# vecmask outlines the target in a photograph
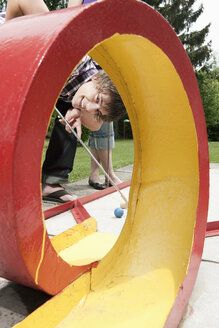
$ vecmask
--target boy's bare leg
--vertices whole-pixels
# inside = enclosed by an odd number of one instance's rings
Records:
[[[83,0],[69,0],[68,3],[68,7],[78,6],[82,4]]]
[[[13,18],[25,15],[42,13],[47,12],[49,11],[46,5],[43,0],[7,0],[7,5],[6,20],[9,20]],[[84,0],[69,0],[68,5],[68,7],[77,6],[81,5],[83,1]]]
[[[25,15],[42,13],[47,12],[49,11],[46,5],[43,0],[8,0],[7,4],[6,19],[7,20],[9,20],[13,18]]]

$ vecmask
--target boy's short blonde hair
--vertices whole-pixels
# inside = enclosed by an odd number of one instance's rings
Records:
[[[105,108],[107,112],[107,115],[103,115],[100,117],[103,121],[108,122],[115,121],[119,119],[124,115],[126,114],[126,110],[122,100],[115,86],[107,74],[102,70],[100,70],[93,78],[96,83],[98,91],[100,92],[109,94],[111,99],[110,103],[108,103],[104,106],[104,110]]]

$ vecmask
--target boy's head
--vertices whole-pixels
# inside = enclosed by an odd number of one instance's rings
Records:
[[[101,69],[92,79],[82,85],[77,91],[73,97],[72,102],[73,107],[78,109],[83,110],[95,115],[100,119],[107,122],[118,120],[121,117],[126,113],[126,109],[118,92],[114,85],[106,73]]]

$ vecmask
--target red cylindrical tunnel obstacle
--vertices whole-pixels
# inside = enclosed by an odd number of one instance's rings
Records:
[[[172,322],[178,322],[191,293],[199,267],[204,242],[208,202],[208,149],[205,122],[199,91],[191,64],[181,43],[168,23],[154,10],[140,1],[130,0],[107,0],[102,2],[40,15],[24,17],[6,23],[1,27],[0,42],[1,79],[0,96],[1,101],[0,158],[0,230],[0,276],[53,294],[57,293],[84,272],[89,271],[92,265],[80,266],[71,266],[57,255],[46,233],[42,211],[40,183],[41,175],[41,158],[48,122],[59,93],[73,69],[84,55],[97,45],[114,36],[132,35],[135,42],[140,37],[147,40],[164,54],[172,64],[186,92],[191,109],[197,136],[197,151],[199,171],[199,189],[192,248],[187,273],[178,292],[176,299],[166,323],[166,327],[170,327]],[[135,114],[130,112],[131,122],[137,132],[137,122],[133,118]],[[125,103],[128,108],[131,97],[126,96]],[[111,52],[119,51],[117,41]],[[132,61],[127,70],[136,70]],[[123,51],[129,52],[129,47],[125,50],[125,40],[123,44]],[[142,108],[136,108],[137,115]],[[136,52],[136,64],[139,59]],[[137,87],[140,81],[134,81]],[[123,84],[118,81],[118,88]],[[147,61],[153,60],[147,57]],[[121,76],[117,79],[123,80]]]

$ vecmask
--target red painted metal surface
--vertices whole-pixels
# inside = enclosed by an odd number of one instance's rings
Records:
[[[115,189],[112,185],[112,187],[107,188],[103,190],[97,191],[89,195],[84,196],[80,198],[80,200],[81,204],[85,204],[100,198],[108,195],[117,191]],[[130,186],[131,182],[130,180],[128,181],[123,182],[118,185],[119,189],[121,190]],[[124,201],[121,197],[121,201],[124,202]]]
[[[55,206],[44,211],[44,219],[46,220],[50,218],[65,212],[69,210],[70,210],[76,206],[76,200],[72,201]]]
[[[77,200],[76,206],[74,208],[73,207],[71,211],[77,223],[79,224],[86,220],[86,219],[90,218],[90,215],[89,214],[83,206],[80,201],[81,200]]]
[[[84,196],[77,200],[76,201],[75,205],[71,210],[72,213],[77,223],[80,223],[89,218],[90,216],[89,214],[83,206],[82,204],[85,204],[93,201],[113,193],[116,192],[117,192],[115,188],[112,186],[113,187],[105,188],[107,189],[97,191],[89,195]],[[120,183],[120,184],[116,186],[121,190],[130,186],[131,182],[131,180],[127,181]],[[121,199],[123,202],[122,198]]]
[[[81,45],[76,53],[75,44],[70,37],[74,28],[67,25],[75,20],[81,19],[84,9],[77,9],[53,13],[45,15],[25,17],[5,23],[1,28],[0,43],[1,41],[0,57],[2,61],[1,72],[2,83],[0,90],[0,94],[2,105],[1,138],[0,158],[1,185],[0,196],[1,200],[0,213],[1,226],[0,247],[0,275],[6,278],[28,286],[41,289],[51,294],[55,294],[84,272],[88,271],[92,265],[77,267],[71,266],[58,257],[44,229],[42,214],[40,184],[42,148],[50,115],[59,92],[73,68],[88,49],[84,49]],[[79,36],[75,43],[79,44]]]
[[[44,216],[45,220],[65,212],[71,209],[74,213],[74,208],[78,206],[80,207],[83,204],[85,204],[110,194],[117,191],[114,187],[110,187],[103,190],[100,190],[88,195],[82,197],[76,200],[67,203],[61,204],[52,208],[48,209],[44,211]],[[121,190],[130,186],[131,182],[131,180],[120,183],[121,184],[117,185],[120,190]],[[85,212],[82,216],[87,218],[87,216]]]
[[[218,236],[219,234],[219,221],[211,221],[213,222],[208,222],[207,224],[206,235],[204,236],[209,237]]]
[[[71,267],[58,256],[52,246],[47,235],[45,235],[45,247],[42,253],[42,243],[44,232],[42,212],[40,186],[41,170],[41,156],[48,123],[51,112],[60,91],[73,68],[79,61],[93,46],[116,33],[135,34],[145,37],[155,44],[169,57],[181,79],[189,99],[192,110],[197,133],[199,161],[199,197],[193,247],[188,271],[166,323],[164,327],[177,327],[192,291],[200,264],[205,235],[208,205],[209,172],[207,136],[203,110],[196,80],[191,64],[182,45],[174,32],[167,22],[150,7],[139,1],[131,0],[107,0],[93,4],[36,16],[26,17],[5,23],[1,28],[0,39],[0,74],[1,78],[0,97],[1,101],[0,160],[0,276],[35,288],[39,288],[51,294],[57,293],[82,273],[90,269],[90,266],[78,267]],[[39,268],[37,284],[35,280],[37,268]]]

